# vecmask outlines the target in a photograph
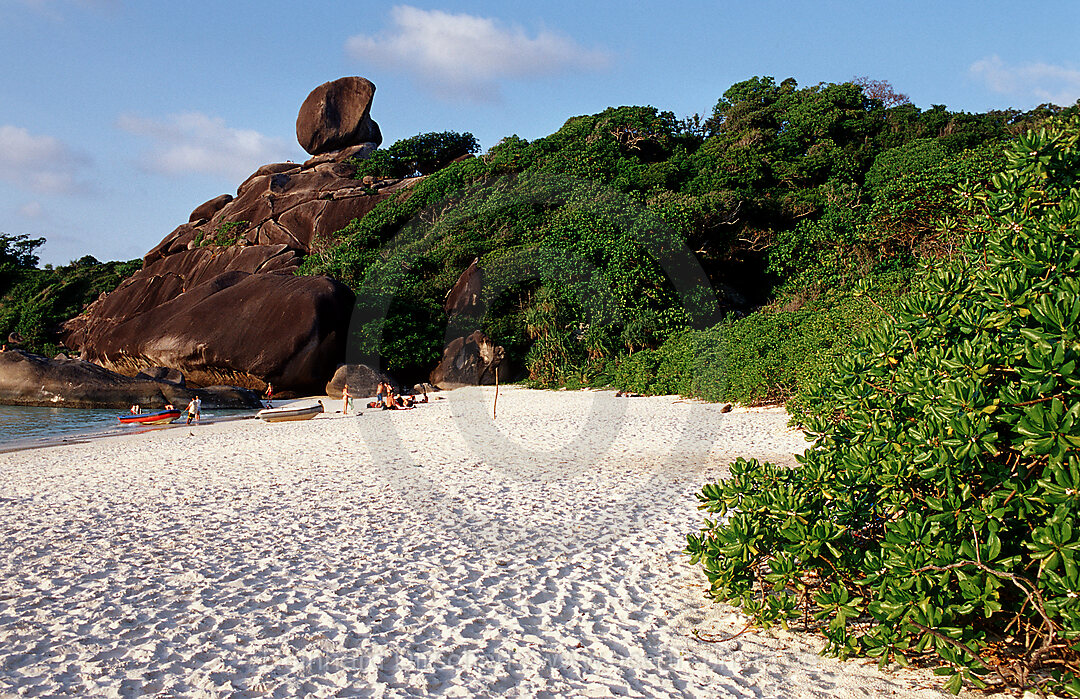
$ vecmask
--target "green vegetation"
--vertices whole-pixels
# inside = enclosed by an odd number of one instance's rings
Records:
[[[826,291],[821,297],[809,299],[789,295],[783,303],[775,303],[742,318],[729,318],[707,330],[689,330],[670,337],[656,350],[647,349],[616,361],[610,383],[626,390],[649,395],[674,394],[699,397],[711,401],[727,400],[746,405],[782,403],[800,395],[834,360],[851,346],[858,333],[868,330],[880,321],[885,310],[896,305],[907,286],[908,275],[883,275],[876,279],[870,293],[857,294],[849,291]]]
[[[687,553],[705,569],[712,597],[739,605],[760,625],[814,619],[829,642],[827,650],[840,656],[863,655],[904,664],[915,658],[936,656],[954,694],[966,683],[981,688],[989,682],[1080,696],[1080,524],[1080,322],[1080,117],[1072,116],[1023,136],[1004,152],[1005,169],[987,186],[960,190],[970,212],[967,237],[956,257],[927,271],[910,294],[801,397],[801,412],[816,442],[794,469],[741,459],[731,465],[731,478],[705,486],[699,496],[703,508],[718,516],[688,538]],[[928,145],[909,148],[907,158],[936,157]]]
[[[232,221],[223,223],[210,235],[205,235],[203,230],[199,229],[195,236],[194,241],[196,247],[213,246],[228,247],[239,244],[243,237],[243,233],[251,223],[247,221]]]
[[[470,133],[426,133],[400,141],[357,163],[357,178],[425,176],[338,233],[316,242],[301,271],[332,276],[356,290],[359,298],[347,359],[378,363],[405,381],[427,377],[448,337],[467,328],[447,328],[442,300],[461,272],[477,257],[485,273],[485,314],[466,325],[479,327],[507,349],[509,369],[538,385],[611,385],[647,393],[670,392],[751,403],[788,401],[850,344],[858,330],[878,323],[905,292],[920,265],[953,256],[970,228],[970,214],[951,194],[985,181],[1002,166],[1001,148],[1023,130],[1065,110],[1045,106],[1031,112],[956,113],[938,105],[921,111],[880,80],[798,87],[795,81],[756,77],[728,88],[708,115],[683,119],[651,107],[620,107],[570,119],[555,133],[531,142],[511,135],[475,159],[477,141]],[[197,234],[196,245],[238,245],[247,222],[236,221]],[[50,324],[30,334],[54,341]],[[705,347],[716,360],[707,370],[700,362]]]
[[[364,160],[354,161],[357,167],[356,178],[361,179],[366,176],[400,178],[421,175],[427,175],[447,165],[457,158],[475,153],[479,150],[479,144],[471,133],[440,132],[442,133],[426,133],[396,142],[387,149],[377,150]]]
[[[395,144],[359,163],[358,177],[431,172],[424,180],[327,240],[319,241],[301,273],[332,275],[358,292],[361,308],[350,345],[357,355],[410,378],[423,376],[437,358],[447,334],[441,305],[445,294],[472,259],[478,258],[492,285],[481,328],[508,350],[509,360],[538,385],[587,384],[660,392],[693,385],[692,395],[756,402],[786,400],[804,388],[807,378],[849,345],[858,329],[879,322],[923,261],[951,257],[969,228],[970,213],[955,203],[952,190],[985,181],[1002,166],[1001,148],[1021,130],[1060,111],[1049,107],[1031,112],[953,113],[938,105],[923,111],[902,100],[871,97],[891,94],[883,82],[825,84],[804,88],[765,77],[743,81],[726,91],[709,116],[682,119],[650,107],[621,107],[571,119],[555,134],[530,142],[511,135],[479,157],[439,167],[476,147],[471,134],[424,134]],[[724,368],[712,382],[688,378],[703,374],[683,345],[701,342],[716,337]],[[664,363],[664,378],[650,373]]]
[[[34,252],[45,242],[44,238],[31,239],[26,235],[11,236],[0,233],[0,284],[7,283],[13,273],[19,269],[36,267],[40,258]]]
[[[28,239],[26,235],[12,236],[0,234],[0,338],[6,339],[12,332],[22,336],[23,348],[51,357],[59,351],[56,334],[63,321],[78,315],[103,293],[110,292],[124,279],[140,268],[141,260],[101,263],[90,255],[58,268],[37,269],[38,258],[34,251],[44,243],[44,239]]]

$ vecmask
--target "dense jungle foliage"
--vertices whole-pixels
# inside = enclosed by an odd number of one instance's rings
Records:
[[[24,348],[48,356],[54,356],[60,349],[57,340],[57,332],[62,322],[79,314],[103,293],[111,292],[123,280],[141,267],[141,260],[101,263],[90,255],[64,266],[37,269],[39,260],[35,251],[46,241],[42,238],[32,239],[25,235],[12,236],[0,233],[0,337],[5,342],[14,333]]]
[[[762,625],[814,618],[836,655],[868,655],[886,663],[936,656],[954,694],[966,683],[983,688],[988,682],[1080,697],[1080,370],[1080,116],[1023,136],[1004,152],[1005,169],[985,187],[963,187],[961,197],[972,213],[961,252],[919,279],[917,292],[908,295],[803,396],[803,415],[816,443],[795,469],[741,459],[731,466],[731,478],[702,488],[702,507],[719,516],[688,537],[687,552],[704,567],[714,599],[734,602]]]
[[[1030,112],[955,113],[938,104],[923,111],[888,90],[890,107],[875,96],[883,83],[823,84],[805,88],[764,77],[738,83],[725,92],[709,116],[682,119],[650,107],[622,107],[568,120],[557,133],[529,142],[511,135],[482,155],[437,170],[318,247],[301,273],[331,275],[357,290],[360,302],[350,344],[351,360],[375,361],[404,378],[421,378],[437,360],[448,334],[442,298],[474,257],[485,271],[486,313],[464,324],[479,327],[507,349],[510,363],[539,385],[613,385],[645,393],[673,392],[752,403],[785,400],[850,344],[857,330],[874,325],[903,296],[920,261],[953,255],[968,228],[969,215],[952,193],[1001,169],[1003,144],[1060,110],[1049,106]],[[447,161],[473,145],[470,134],[421,134],[364,165],[361,176],[402,174],[391,152],[407,154],[406,162]]]

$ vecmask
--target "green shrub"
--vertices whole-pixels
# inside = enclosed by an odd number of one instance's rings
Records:
[[[215,234],[212,240],[212,244],[224,247],[228,247],[236,244],[240,242],[243,233],[250,223],[246,221],[231,221],[222,223],[217,229]]]
[[[1008,169],[993,178],[992,188],[961,193],[981,215],[963,256],[929,274],[919,292],[902,300],[894,318],[868,333],[809,393],[819,414],[805,421],[816,441],[794,470],[742,458],[731,466],[731,478],[704,487],[699,495],[702,508],[719,516],[688,537],[687,553],[705,569],[713,599],[732,601],[763,626],[813,616],[828,640],[827,650],[842,657],[855,654],[904,663],[913,657],[936,656],[954,694],[966,682],[981,688],[989,681],[1080,695],[1077,644],[1080,632],[1080,344],[1080,122],[1076,117],[1023,137],[1005,153]]]
[[[356,178],[361,179],[366,176],[399,178],[430,174],[447,165],[456,158],[477,152],[479,145],[472,133],[447,132],[424,133],[398,141],[388,148],[374,151],[368,158],[357,162]]]
[[[785,304],[777,303],[740,318],[729,318],[707,330],[688,330],[672,335],[654,351],[639,352],[616,360],[611,384],[619,389],[653,395],[675,394],[713,401],[725,400],[748,405],[779,403],[795,399],[795,415],[811,400],[801,395],[828,364],[849,347],[857,334],[878,322],[895,303],[901,288],[906,285],[906,276],[882,275],[857,295],[850,291],[828,293],[814,300],[788,298]],[[870,297],[879,298],[886,306],[867,301]]]

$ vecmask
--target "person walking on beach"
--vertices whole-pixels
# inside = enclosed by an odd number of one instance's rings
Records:
[[[266,399],[266,408],[270,409],[272,406],[273,389],[272,384],[268,382],[266,392],[265,391]]]
[[[197,397],[191,399],[186,409],[187,413],[187,417],[186,424],[190,425],[193,419],[195,419],[196,414],[197,410],[196,403]]]
[[[351,397],[347,384],[345,384],[343,390],[342,394],[343,400],[343,414],[348,415]]]

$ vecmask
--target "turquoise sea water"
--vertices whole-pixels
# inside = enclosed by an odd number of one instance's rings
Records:
[[[96,436],[127,433],[140,430],[169,428],[171,426],[132,426],[119,424],[118,417],[123,411],[116,409],[81,409],[0,405],[0,450],[33,446],[86,436]],[[257,411],[250,409],[217,409],[208,411],[204,408],[202,416],[203,422],[224,418],[233,418],[253,415]],[[182,418],[178,424],[185,424]]]

